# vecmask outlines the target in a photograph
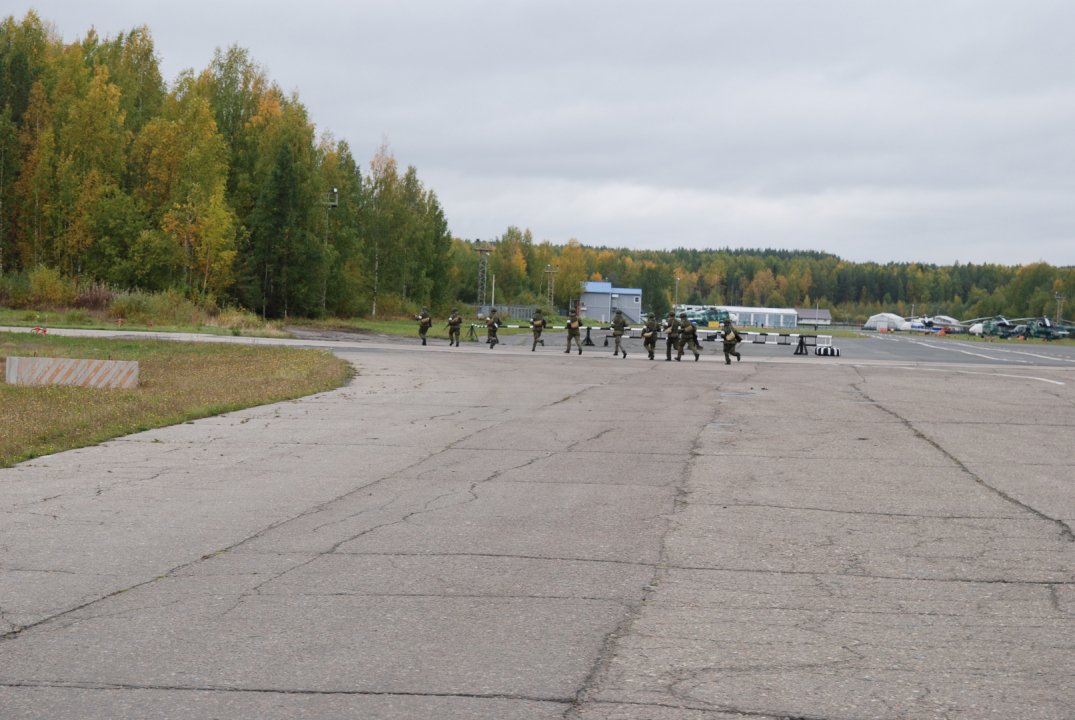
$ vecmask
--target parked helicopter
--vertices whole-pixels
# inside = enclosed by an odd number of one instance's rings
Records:
[[[969,333],[981,336],[991,336],[1005,339],[1014,337],[1032,339],[1059,340],[1070,336],[1071,332],[1067,327],[1058,327],[1046,317],[1038,318],[1024,318],[1009,320],[1000,315],[992,318],[981,318],[970,321]]]
[[[900,330],[906,332],[938,332],[943,330],[947,333],[957,333],[966,331],[964,324],[954,318],[942,315],[936,316],[924,316],[907,318],[907,320],[901,325]]]
[[[1070,336],[1070,331],[1058,327],[1050,321],[1048,317],[1039,318],[1027,322],[1023,336],[1029,339],[1042,339],[1048,341],[1065,339]]]
[[[1019,326],[1018,323],[1030,318],[1025,318],[1013,321],[1008,320],[1002,316],[991,316],[993,317],[978,318],[968,321],[970,325],[967,331],[971,334],[981,336],[1004,337],[1011,337]]]

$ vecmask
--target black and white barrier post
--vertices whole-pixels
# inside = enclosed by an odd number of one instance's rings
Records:
[[[814,347],[816,356],[840,356],[840,350],[832,345],[832,335],[805,335],[790,333],[746,332],[747,341],[754,344],[795,345],[794,356],[804,356],[809,354],[808,348]]]
[[[815,354],[819,356],[829,356],[840,357],[840,350],[832,345],[832,335],[819,335],[817,345],[815,348]]]

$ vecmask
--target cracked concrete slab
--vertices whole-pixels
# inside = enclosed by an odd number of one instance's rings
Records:
[[[944,377],[945,394],[922,395],[894,369],[840,368],[841,382],[833,387],[803,373],[764,368],[751,375],[750,384],[779,392],[732,396],[736,402],[722,404],[713,425],[735,433],[703,433],[663,546],[659,577],[584,697],[584,707],[677,707],[696,712],[735,712],[764,717],[887,718],[1071,717],[1075,618],[1069,606],[1075,589],[1075,545],[1052,515],[1060,499],[1075,497],[1075,481],[1057,476],[1043,480],[1034,467],[1011,464],[1001,485],[1056,500],[1036,506],[978,482],[970,456],[997,449],[1004,437],[967,434],[951,423],[909,422],[900,409],[912,406],[917,417],[947,416],[960,407],[963,419],[1004,427],[1006,404],[976,403],[973,382],[964,376]],[[786,409],[819,405],[836,392],[859,398],[846,415],[804,416]],[[1028,382],[1013,378],[1012,402],[1027,402]],[[1023,412],[1046,429],[1057,417]],[[1062,437],[1071,437],[1073,422],[1064,426]],[[959,447],[941,429],[966,442]]]
[[[333,392],[145,433],[0,470],[0,701],[5,717],[602,718],[606,720],[723,720],[734,717],[835,719],[1029,717],[1071,719],[1075,637],[1075,540],[1064,533],[1075,511],[1075,484],[1065,470],[1075,416],[1075,369],[1021,367],[991,378],[933,366],[928,374],[883,364],[804,362],[662,363],[500,348],[494,353],[365,341],[339,349],[360,371],[350,384]],[[1030,372],[1065,385],[1009,377]]]
[[[192,690],[172,689],[91,689],[45,686],[32,687],[0,687],[0,705],[15,717],[55,718],[68,716],[72,708],[78,708],[79,720],[142,720],[149,717],[165,717],[171,720],[205,720],[209,718],[287,718],[291,720],[409,720],[416,718],[436,718],[440,720],[556,720],[563,717],[563,704],[517,699],[350,693],[328,693],[235,692],[209,688]]]

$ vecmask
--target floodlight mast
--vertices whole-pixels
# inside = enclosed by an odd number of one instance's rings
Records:
[[[1060,326],[1062,322],[1062,311],[1063,301],[1068,297],[1055,292],[1054,291],[1054,295],[1057,303],[1057,325]]]
[[[478,277],[478,299],[479,313],[485,305],[486,295],[486,287],[488,271],[488,260],[493,248],[487,245],[482,245],[480,239],[475,241],[476,245],[475,249],[479,254]]]
[[[321,303],[322,312],[326,309],[328,268],[327,264],[328,244],[329,209],[338,207],[338,191],[336,187],[331,190],[326,192],[326,197],[325,201],[326,213],[325,229],[323,253],[323,262],[327,262],[323,274],[323,287]]]
[[[544,272],[548,277],[548,302],[550,310],[555,310],[554,303],[554,290],[555,274],[559,271],[559,267],[553,268],[552,264],[547,264]]]

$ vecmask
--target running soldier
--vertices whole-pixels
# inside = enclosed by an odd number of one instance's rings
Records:
[[[726,364],[731,364],[731,355],[735,355],[737,362],[741,360],[741,355],[736,349],[737,343],[741,342],[742,338],[732,325],[730,319],[724,320],[723,339],[723,350],[726,360]]]
[[[671,361],[673,348],[679,351],[679,325],[676,319],[674,311],[669,313],[667,320],[665,322],[664,329],[666,336],[666,361]]]
[[[655,313],[649,313],[645,326],[642,333],[644,347],[648,352],[648,360],[654,360],[657,338],[660,331],[660,325]]]
[[[419,335],[422,341],[422,345],[426,346],[426,335],[431,325],[431,317],[426,306],[423,306],[420,313],[414,317],[419,321]]]
[[[627,323],[622,314],[622,309],[617,309],[611,325],[613,330],[613,335],[615,343],[614,357],[622,352],[623,357],[626,358],[626,352],[621,343],[622,337],[627,326]]]
[[[581,324],[578,319],[575,311],[572,311],[567,322],[567,348],[564,353],[570,353],[572,338],[578,346],[578,354],[582,355],[582,345],[580,339],[580,331],[579,329]]]
[[[544,342],[541,336],[542,332],[546,325],[546,322],[540,309],[536,309],[531,319],[531,328],[533,332],[533,338],[532,351],[535,351],[537,345],[540,344],[544,347]]]
[[[677,357],[677,361],[682,358],[684,347],[692,351],[697,362],[700,356],[700,349],[697,342],[697,330],[695,325],[687,318],[687,314],[684,312],[680,314],[680,344]]]
[[[448,322],[450,347],[454,344],[457,348],[459,345],[460,333],[463,320],[456,307],[452,307]]]
[[[496,308],[491,308],[490,314],[486,320],[487,332],[487,342],[491,350],[498,344],[497,331],[498,327],[503,324],[500,316]]]

